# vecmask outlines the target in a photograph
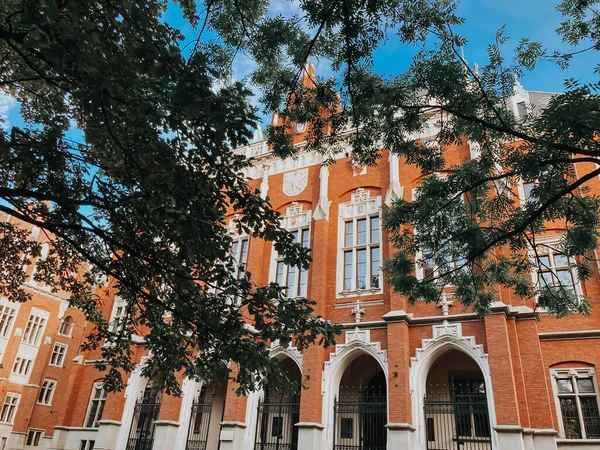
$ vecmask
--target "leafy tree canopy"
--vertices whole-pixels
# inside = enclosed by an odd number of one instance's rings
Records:
[[[238,229],[272,242],[289,263],[307,266],[311,257],[279,226],[278,215],[245,181],[241,171],[251,163],[231,151],[247,143],[257,119],[246,84],[229,80],[231,60],[242,49],[259,64],[249,81],[261,87],[265,111],[278,111],[285,122],[302,119],[311,125],[309,148],[330,155],[348,146],[359,164],[376,164],[382,147],[396,152],[427,175],[414,202],[399,200],[386,212],[387,224],[398,251],[386,264],[392,286],[412,301],[436,299],[443,285],[457,285],[456,297],[484,314],[495,297],[495,285],[507,285],[526,297],[540,289],[531,283],[528,252],[550,219],[566,229],[562,251],[573,258],[580,277],[588,278],[597,238],[598,199],[582,193],[584,182],[600,174],[600,168],[576,177],[573,162],[600,163],[596,132],[600,129],[598,85],[567,81],[564,93],[554,96],[543,111],[531,111],[524,121],[506,107],[518,77],[545,58],[565,67],[580,52],[593,61],[600,47],[600,15],[595,0],[565,0],[559,7],[566,19],[558,31],[574,50],[570,53],[548,51],[541,43],[523,39],[511,60],[503,57],[504,33],[501,29],[488,51],[488,60],[477,72],[462,59],[460,47],[466,45],[455,3],[447,0],[306,0],[295,17],[270,16],[266,0],[177,1],[199,38],[184,48],[180,31],[161,20],[167,1],[7,0],[0,5],[0,87],[19,102],[24,124],[0,131],[0,210],[42,230],[51,241],[50,255],[40,264],[35,278],[70,294],[70,301],[98,327],[85,344],[91,348],[108,339],[112,344],[101,348],[108,370],[107,387],[122,388],[121,372],[131,370],[130,336],[142,329],[151,357],[145,373],[177,392],[176,372],[205,379],[218,374],[222,360],[240,364],[235,374],[243,392],[278,368],[268,355],[267,343],[276,339],[302,347],[314,341],[331,344],[336,329],[313,314],[308,299],[286,299],[277,285],[257,286],[248,272],[238,280],[230,253],[231,237],[224,222],[229,207],[240,214]],[[2,223],[0,293],[13,301],[27,301],[22,256],[38,257],[40,245],[14,222]],[[438,121],[440,147],[466,139],[480,143],[480,157],[458,167],[447,167],[444,152],[415,142],[414,136],[432,116]],[[387,38],[420,48],[407,71],[389,77],[374,71],[373,53]],[[98,312],[97,280],[100,275],[111,277],[130,314],[122,327],[113,331]],[[557,315],[589,309],[561,285],[539,291],[539,303]],[[337,78],[316,80],[316,88],[298,86],[307,57],[328,60]],[[269,140],[276,154],[287,156],[295,152],[283,127],[269,128]],[[433,279],[421,281],[414,277],[414,260],[426,252],[438,268]],[[537,180],[530,202],[523,208],[515,204],[513,192],[517,180]],[[89,264],[92,269],[83,276],[73,275]]]

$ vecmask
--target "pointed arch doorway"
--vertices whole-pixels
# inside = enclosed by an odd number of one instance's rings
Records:
[[[424,401],[425,429],[426,449],[431,450],[492,450],[490,419],[487,397],[487,387],[483,374],[478,365],[469,355],[457,350],[448,350],[437,358],[429,370],[426,381],[426,391]]]
[[[352,361],[345,371],[341,378],[338,397],[334,401],[334,450],[386,450],[387,432],[385,426],[387,422],[387,385],[385,375],[379,363],[369,355],[363,354]]]

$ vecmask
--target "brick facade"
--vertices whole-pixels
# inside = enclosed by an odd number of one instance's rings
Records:
[[[590,317],[576,316],[558,320],[533,310],[534,300],[518,298],[501,287],[491,315],[481,319],[455,303],[446,316],[435,303],[412,305],[384,284],[379,288],[343,292],[341,270],[342,208],[362,189],[370,199],[379,198],[380,205],[399,195],[408,200],[419,183],[419,170],[383,151],[378,167],[355,168],[344,154],[325,170],[318,155],[301,153],[297,160],[277,161],[269,153],[264,141],[258,141],[239,151],[255,156],[258,163],[249,172],[250,184],[258,189],[268,180],[267,194],[273,207],[285,215],[291,206],[301,206],[303,211],[311,210],[310,237],[313,261],[308,273],[307,296],[317,302],[316,312],[345,328],[335,348],[309,348],[301,355],[293,349],[272,349],[283,362],[289,357],[299,368],[304,386],[294,426],[298,429],[297,448],[331,450],[340,438],[334,422],[333,406],[344,382],[368,384],[371,371],[385,374],[387,410],[385,436],[388,449],[431,449],[436,421],[424,421],[423,398],[432,392],[448,392],[454,379],[483,380],[488,408],[490,448],[463,442],[461,449],[489,448],[508,450],[517,449],[600,448],[600,436],[583,439],[569,439],[564,428],[557,397],[556,370],[586,369],[597,392],[596,368],[600,366],[600,315],[595,309]],[[0,450],[34,448],[26,445],[29,430],[43,430],[38,448],[80,450],[93,441],[96,449],[126,449],[135,401],[142,395],[146,382],[136,373],[131,374],[126,392],[108,395],[98,428],[85,427],[94,384],[103,377],[91,364],[101,356],[99,351],[81,353],[78,348],[86,331],[84,316],[61,297],[31,284],[32,301],[20,305],[1,357],[0,378],[0,405],[4,405],[8,393],[21,396],[11,423],[0,423]],[[221,431],[208,433],[207,449],[249,450],[255,447],[258,403],[262,393],[237,398],[233,383],[224,388],[225,401],[220,417],[210,419]],[[185,381],[183,398],[163,397],[154,432],[154,448],[186,449],[193,399],[199,395],[201,384]],[[33,307],[47,312],[48,316],[27,380],[10,375]],[[271,244],[250,237],[247,267],[258,284],[273,281],[274,267]],[[470,159],[470,146],[466,143],[444,149],[451,165]],[[45,379],[55,380],[57,384],[50,406],[37,403],[40,389]],[[596,304],[600,298],[600,279],[596,273],[581,288]],[[68,345],[62,368],[48,365],[55,343]],[[382,258],[388,258],[393,249],[384,230],[379,245]],[[57,333],[65,317],[72,317],[73,326],[69,337]],[[115,294],[109,289],[103,312],[110,318]],[[600,179],[588,183],[592,193],[600,194]],[[358,303],[363,312],[358,323],[352,312]],[[134,345],[137,360],[143,360],[144,349]],[[584,164],[577,168],[580,175],[594,168]],[[303,134],[294,134],[295,141],[301,145]]]

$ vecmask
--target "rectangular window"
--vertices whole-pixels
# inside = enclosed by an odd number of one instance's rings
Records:
[[[56,388],[57,382],[54,380],[45,379],[40,390],[37,401],[38,404],[47,405],[51,405],[52,399]]]
[[[17,356],[13,366],[12,373],[24,376],[28,376],[33,366],[33,360],[31,359],[20,356]]]
[[[16,308],[9,305],[0,305],[0,338],[7,338],[9,334],[16,315]]]
[[[55,343],[51,356],[49,365],[51,366],[62,367],[63,365],[67,349],[67,345],[62,344],[58,343]]]
[[[306,297],[307,293],[308,275],[308,270],[306,269],[295,266],[290,266],[284,263],[283,260],[276,255],[276,282],[280,285],[286,287],[286,295],[291,298],[298,297]],[[301,228],[292,232],[294,239],[294,243],[300,244],[305,248],[309,247],[309,228]]]
[[[588,370],[559,370],[554,373],[556,390],[564,434],[566,439],[600,439],[600,413],[598,405],[598,395],[593,372]]]
[[[42,437],[44,432],[41,430],[29,430],[28,433],[26,443],[27,446],[31,446],[35,447],[39,446],[40,440]]]
[[[102,383],[98,382],[93,385],[90,401],[86,418],[85,423],[85,427],[92,428],[98,428],[100,419],[101,420],[106,399],[107,395]]]
[[[110,325],[110,331],[115,333],[121,329],[126,320],[127,314],[127,304],[119,299],[114,300],[117,302]]]
[[[19,394],[7,393],[6,397],[0,413],[0,422],[7,423],[13,423],[16,412],[20,398]]]
[[[34,313],[33,312],[30,316],[23,334],[22,342],[33,345],[39,345],[45,325],[46,319]]]
[[[537,283],[540,291],[550,288],[555,288],[562,289],[571,295],[576,296],[576,291],[577,279],[573,263],[570,258],[547,245],[537,249],[537,254],[534,254],[536,261]]]
[[[366,217],[345,221],[343,228],[344,232],[342,253],[344,266],[343,271],[344,275],[343,290],[348,291],[375,289],[381,288],[381,258],[380,247],[381,237],[380,216],[367,216]]]

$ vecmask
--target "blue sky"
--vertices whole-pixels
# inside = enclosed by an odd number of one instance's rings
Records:
[[[486,48],[489,43],[493,42],[496,30],[506,23],[506,34],[511,37],[506,55],[510,57],[510,47],[516,45],[521,37],[528,37],[540,41],[551,50],[565,48],[555,31],[562,19],[560,14],[554,9],[560,0],[462,0],[458,10],[467,21],[459,30],[469,41],[464,50],[466,59],[472,64],[484,65],[486,61]],[[552,63],[543,63],[533,72],[527,74],[520,80],[525,89],[555,92],[562,90],[564,79],[574,77],[584,82],[598,81],[598,75],[593,73],[593,68],[599,62],[590,57],[598,57],[596,52],[574,57],[570,69],[562,70]],[[394,75],[407,67],[414,49],[403,46],[393,37],[376,54],[375,69],[384,73]],[[178,8],[171,6],[165,16],[165,20],[173,26],[181,29],[187,39],[191,40],[195,37],[194,29],[182,18]],[[9,123],[18,124],[20,120],[16,102],[8,98],[0,96],[0,115],[8,119]],[[290,15],[298,11],[298,4],[287,0],[272,0],[272,11],[286,15]],[[242,78],[252,70],[254,63],[242,54],[234,62],[235,78]],[[326,63],[313,61],[321,75],[328,76],[330,73]]]

